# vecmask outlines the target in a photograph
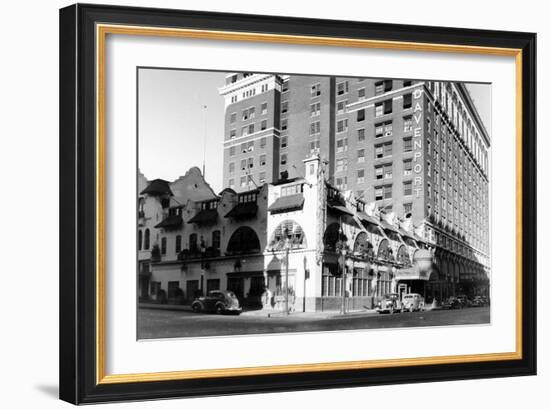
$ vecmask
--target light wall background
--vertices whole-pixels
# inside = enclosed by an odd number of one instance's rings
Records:
[[[3,283],[0,301],[0,362],[1,406],[11,408],[28,407],[55,408],[69,406],[57,400],[58,360],[58,71],[58,9],[71,2],[51,0],[44,1],[31,0],[23,2],[9,2],[3,5],[0,41],[2,46],[2,62],[0,66],[0,170],[3,188],[2,213],[4,217],[1,244]],[[544,159],[550,152],[549,142],[543,137],[550,132],[545,116],[550,110],[548,80],[542,73],[550,72],[550,29],[547,23],[548,7],[542,2],[532,0],[491,2],[464,0],[453,4],[432,0],[394,0],[389,8],[380,3],[343,0],[337,2],[298,2],[290,0],[267,2],[236,0],[229,3],[221,0],[187,1],[166,0],[150,1],[87,1],[93,3],[196,9],[214,11],[371,21],[410,24],[453,26],[538,32],[538,134],[539,266],[538,271],[539,375],[535,377],[511,378],[286,393],[140,403],[117,404],[109,407],[144,408],[179,408],[186,406],[206,408],[230,407],[249,408],[296,408],[305,407],[330,408],[345,405],[372,407],[480,408],[485,407],[512,408],[536,405],[542,407],[547,404],[550,364],[548,355],[549,303],[544,301],[549,280],[544,274],[550,266],[542,256],[547,247],[550,224],[543,209],[548,206],[550,161]]]

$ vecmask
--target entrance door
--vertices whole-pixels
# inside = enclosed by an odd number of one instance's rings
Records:
[[[264,278],[262,274],[261,276],[252,276],[250,279],[250,287],[248,293],[248,298],[247,300],[248,306],[261,307],[262,304],[261,297],[265,289]]]
[[[199,297],[199,281],[197,280],[188,280],[186,283],[186,292],[185,296],[187,300],[188,303],[192,302],[198,295]]]
[[[408,287],[407,284],[400,283],[398,286],[398,290],[399,298],[401,301],[403,298],[403,294],[407,294],[408,290],[407,292]]]
[[[140,298],[145,300],[149,298],[149,292],[148,294],[150,280],[148,276],[140,276],[139,280],[140,292]]]
[[[227,284],[227,290],[229,291],[233,291],[239,300],[241,303],[244,297],[244,278],[242,277],[228,277]]]

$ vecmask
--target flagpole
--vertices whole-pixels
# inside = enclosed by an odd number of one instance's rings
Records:
[[[202,105],[203,111],[203,158],[202,175],[204,179],[205,177],[205,167],[206,151],[207,131],[207,114],[206,116],[207,110],[207,105]]]

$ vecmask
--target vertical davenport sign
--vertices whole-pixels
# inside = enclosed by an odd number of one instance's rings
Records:
[[[413,93],[414,107],[413,114],[413,118],[416,126],[413,131],[413,147],[414,151],[413,156],[414,165],[413,169],[415,173],[413,189],[416,197],[420,199],[423,185],[422,172],[423,165],[422,160],[423,156],[422,145],[422,132],[421,122],[423,119],[423,111],[421,101],[422,92],[420,89],[416,89]]]

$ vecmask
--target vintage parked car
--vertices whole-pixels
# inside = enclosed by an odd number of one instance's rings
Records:
[[[462,308],[470,306],[470,301],[466,295],[458,295],[457,298],[461,303],[462,304]]]
[[[379,313],[393,313],[402,311],[402,304],[398,293],[389,293],[384,295],[381,301],[379,301],[376,310]]]
[[[231,291],[212,290],[208,292],[206,296],[199,297],[194,300],[191,305],[193,312],[213,312],[218,314],[229,313],[233,313],[240,314],[242,310],[239,304],[239,302],[235,294]]]
[[[403,311],[407,311],[411,312],[416,311],[423,311],[425,307],[425,303],[424,299],[420,294],[416,293],[411,293],[407,294],[404,294],[402,298],[402,307]]]
[[[485,296],[475,296],[473,300],[471,301],[471,305],[475,307],[484,307],[489,305],[488,300]]]
[[[457,297],[451,296],[446,300],[442,303],[441,308],[444,309],[459,309],[463,308],[463,304],[462,303]]]

